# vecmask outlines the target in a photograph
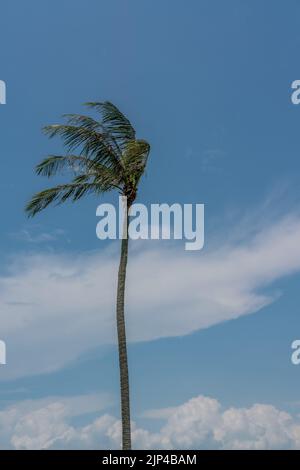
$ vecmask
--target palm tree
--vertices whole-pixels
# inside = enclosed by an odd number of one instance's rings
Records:
[[[85,104],[100,114],[100,120],[84,115],[70,114],[64,115],[67,123],[47,126],[43,130],[50,137],[61,136],[67,151],[66,155],[51,155],[44,159],[36,168],[36,174],[51,177],[63,170],[69,169],[72,177],[70,182],[46,189],[34,195],[26,207],[26,212],[32,217],[53,203],[60,204],[70,199],[75,202],[89,193],[93,193],[97,196],[112,190],[117,190],[125,199],[125,215],[118,276],[116,311],[120,376],[122,435],[122,450],[131,450],[131,435],[129,381],[124,306],[126,270],[128,253],[128,227],[130,208],[136,198],[139,181],[144,172],[150,150],[149,144],[144,140],[136,139],[136,133],[129,120],[110,102],[94,102]]]

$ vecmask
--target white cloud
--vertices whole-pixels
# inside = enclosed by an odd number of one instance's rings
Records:
[[[9,406],[5,409],[0,411],[0,448],[19,447],[18,440],[21,439],[22,446],[36,448],[50,447],[56,439],[67,438],[63,433],[69,429],[67,421],[71,418],[89,413],[95,413],[103,410],[112,404],[112,399],[105,393],[100,393],[96,394],[89,394],[70,397],[57,397],[53,396],[42,399],[30,400],[26,400]]]
[[[263,289],[284,276],[290,275],[300,270],[300,217],[290,216],[256,230],[250,229],[251,237],[245,235],[242,241],[222,240],[213,251],[185,252],[183,246],[170,248],[165,244],[155,244],[156,248],[145,248],[152,242],[145,242],[140,250],[138,242],[132,243],[128,274],[126,309],[129,341],[144,341],[162,337],[182,335],[231,319],[257,311],[277,298],[278,293],[264,294]],[[7,270],[0,278],[1,339],[5,340],[7,345],[7,366],[1,367],[1,377],[5,378],[32,373],[49,371],[60,367],[88,349],[116,341],[114,310],[118,256],[114,251],[99,249],[99,251],[80,255],[28,254],[12,261]]]
[[[165,423],[157,433],[150,432],[133,424],[133,442],[135,448],[150,449],[282,449],[300,449],[300,421],[287,413],[279,410],[272,405],[256,404],[249,408],[231,408],[223,410],[221,404],[213,398],[198,396],[179,406],[172,409],[172,414],[163,410],[152,410],[155,416],[165,420]],[[64,401],[58,400],[41,407],[35,407],[33,411],[17,405],[0,413],[0,428],[6,430],[6,438],[3,448],[30,449],[120,449],[121,434],[120,421],[106,413],[86,426],[73,426],[69,423],[73,413]]]
[[[195,449],[204,448],[227,449],[300,449],[300,421],[287,413],[267,404],[256,404],[249,408],[230,408],[223,410],[220,403],[216,400],[208,397],[198,396],[178,407],[168,418],[166,423],[161,429],[160,434],[169,448]],[[160,417],[159,410],[151,410],[156,417]],[[161,416],[164,416],[165,411],[161,409]]]

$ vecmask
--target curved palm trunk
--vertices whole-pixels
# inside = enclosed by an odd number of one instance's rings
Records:
[[[121,247],[121,252],[118,276],[117,299],[116,311],[117,329],[118,339],[119,359],[120,379],[121,401],[122,434],[122,446],[123,450],[131,450],[131,433],[130,410],[129,382],[128,365],[125,322],[124,305],[126,271],[128,252],[128,212],[129,208],[127,205],[127,210],[124,219],[123,237]]]

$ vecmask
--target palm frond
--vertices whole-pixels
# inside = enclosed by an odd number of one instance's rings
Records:
[[[103,131],[103,127],[101,123],[89,116],[77,114],[64,114],[63,117],[67,119],[68,123],[68,124],[73,125],[79,126],[93,131],[99,130]]]
[[[113,187],[122,191],[123,173],[114,170],[96,161],[80,155],[50,155],[37,165],[36,170],[37,174],[48,177],[49,178],[56,175],[59,172],[65,169],[70,170],[79,177],[85,176],[89,179],[94,178],[95,184],[100,184],[108,190],[109,187]]]
[[[69,152],[80,147],[81,147],[80,155],[92,156],[98,163],[102,163],[114,168],[120,167],[120,161],[119,157],[108,140],[105,134],[85,127],[66,124],[58,124],[44,127],[44,133],[48,135],[51,138],[58,136],[62,137],[63,141]]]
[[[66,114],[62,116],[67,118],[69,125],[81,126],[92,131],[96,131],[100,132],[107,145],[113,148],[113,150],[121,157],[121,150],[119,145],[116,139],[104,126],[102,122],[97,121],[91,117],[83,115],[75,114]]]
[[[107,101],[102,103],[100,102],[90,102],[85,104],[89,107],[95,109],[101,114],[102,118],[102,122],[104,126],[119,144],[122,147],[127,141],[135,139],[135,131],[133,127],[127,117],[114,105],[111,102]]]
[[[94,162],[86,157],[83,156],[71,155],[62,156],[58,155],[50,155],[44,159],[37,165],[35,169],[37,174],[43,176],[50,177],[54,176],[61,171],[65,169],[72,169],[76,174],[76,171],[85,169],[93,166]]]
[[[64,202],[68,199],[72,199],[73,202],[79,199],[88,192],[93,192],[100,193],[101,191],[100,187],[92,183],[82,183],[76,182],[74,183],[59,185],[55,187],[47,189],[35,194],[29,202],[25,208],[25,210],[28,214],[29,217],[34,217],[33,216],[47,207],[55,201],[57,205]]]
[[[64,156],[56,155],[50,155],[43,160],[36,167],[36,173],[43,176],[50,177],[54,176],[61,171],[65,169],[70,170],[75,174],[82,173],[86,173],[91,176],[92,175],[104,174],[112,179],[116,181],[121,181],[122,177],[122,173],[112,169],[100,163],[96,160],[91,159],[85,156],[79,155],[68,155]]]

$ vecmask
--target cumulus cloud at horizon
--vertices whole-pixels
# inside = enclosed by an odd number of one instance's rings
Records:
[[[252,450],[275,449],[300,449],[300,422],[298,418],[269,404],[255,404],[248,408],[240,408],[232,407],[224,409],[218,400],[210,397],[199,395],[172,409],[149,410],[144,414],[149,418],[164,420],[161,428],[155,433],[133,423],[132,435],[134,448],[143,449],[246,449]],[[57,398],[49,400],[16,403],[0,412],[0,448],[5,449],[119,449],[121,442],[121,425],[119,419],[107,413],[101,415],[84,425],[76,426],[71,422],[74,415],[89,411],[98,405],[93,396],[92,403],[87,407],[90,397],[86,396]]]

